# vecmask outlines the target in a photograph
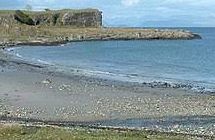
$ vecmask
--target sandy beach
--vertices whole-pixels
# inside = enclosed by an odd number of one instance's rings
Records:
[[[125,83],[117,81],[111,81],[78,75],[72,75],[68,76],[50,69],[45,65],[40,66],[38,65],[29,64],[23,61],[15,59],[1,51],[0,56],[0,110],[1,120],[16,120],[17,118],[26,119],[33,119],[46,121],[65,122],[77,122],[97,124],[97,123],[106,122],[104,124],[108,125],[108,121],[115,120],[140,119],[150,119],[162,121],[167,117],[186,119],[186,117],[191,117],[191,120],[197,123],[202,121],[202,126],[197,124],[195,128],[182,128],[183,124],[179,119],[178,124],[170,124],[170,131],[177,131],[189,133],[208,135],[214,135],[215,131],[214,127],[215,123],[215,96],[211,94],[194,92],[194,91],[184,89],[166,88],[153,88],[134,83]],[[203,120],[210,118],[209,122]]]

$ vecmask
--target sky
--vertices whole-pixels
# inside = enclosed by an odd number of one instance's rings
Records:
[[[0,9],[22,9],[28,4],[32,6],[34,10],[42,10],[46,8],[52,9],[75,8],[80,8],[78,9],[87,8],[97,8],[103,12],[103,24],[106,26],[122,26],[145,27],[215,27],[215,0],[0,0]]]

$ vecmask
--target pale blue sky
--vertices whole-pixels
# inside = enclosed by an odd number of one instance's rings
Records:
[[[0,9],[17,9],[24,8],[26,4],[32,5],[34,10],[40,10],[46,8],[54,9],[71,8],[98,8],[103,11],[104,21],[104,25],[115,26],[145,26],[149,27],[156,26],[166,27],[173,26],[171,27],[180,26],[187,27],[192,26],[199,27],[206,26],[215,27],[215,0],[0,0]]]

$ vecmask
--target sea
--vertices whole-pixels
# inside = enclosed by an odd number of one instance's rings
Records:
[[[35,63],[42,63],[56,68],[56,70],[62,71],[68,74],[77,74],[107,79],[130,82],[145,83],[163,83],[187,85],[193,90],[215,92],[215,28],[182,28],[201,35],[202,39],[186,40],[144,40],[112,41],[95,41],[73,42],[64,45],[50,46],[22,46],[8,49],[9,52],[14,54],[18,57],[27,61]]]

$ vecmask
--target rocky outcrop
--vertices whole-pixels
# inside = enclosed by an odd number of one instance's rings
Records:
[[[68,12],[63,15],[62,20],[63,25],[70,25],[78,27],[98,27],[102,26],[102,19],[101,12]]]
[[[47,13],[46,12],[37,14],[31,16],[34,21],[35,25],[40,25],[55,26],[56,24],[61,25],[63,24],[59,23],[60,20],[59,20],[61,13],[55,13],[47,12]]]
[[[63,26],[82,27],[101,27],[102,25],[102,12],[98,11],[100,10],[90,9],[86,9],[84,10],[69,10],[51,11],[41,12],[32,16],[33,20],[34,20],[36,25],[57,25]]]
[[[15,23],[14,16],[12,15],[1,15],[0,18],[0,26],[2,25],[5,26],[3,25],[8,25],[14,23]]]

